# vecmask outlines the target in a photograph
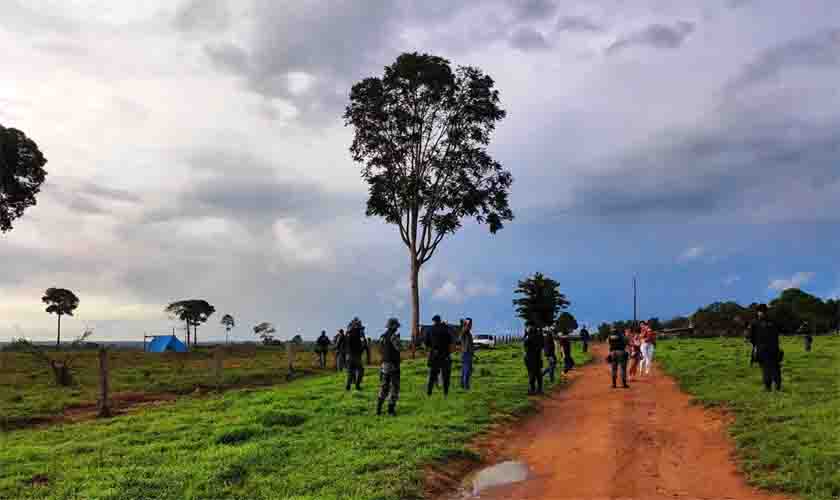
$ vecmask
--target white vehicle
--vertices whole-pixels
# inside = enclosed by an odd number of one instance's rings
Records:
[[[494,335],[484,334],[476,334],[473,339],[473,343],[476,348],[494,348],[496,345],[496,341]]]

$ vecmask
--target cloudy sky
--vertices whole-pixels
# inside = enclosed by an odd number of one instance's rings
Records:
[[[98,0],[5,0],[0,3],[0,124],[25,130],[47,155],[49,175],[37,204],[0,241],[0,342],[12,337],[51,338],[55,324],[39,301],[45,287],[72,288],[82,300],[75,318],[64,322],[67,337],[94,326],[97,338],[140,340],[143,332],[165,331],[175,324],[162,312],[168,301],[202,297],[239,320],[235,335],[245,339],[256,322],[273,321],[283,335],[336,329],[357,314],[376,330],[392,313],[409,322],[408,256],[394,228],[364,216],[365,188],[347,150],[352,136],[340,118],[352,82],[381,72],[401,51],[426,51],[481,68],[496,80],[508,118],[498,127],[491,153],[515,175],[511,201],[517,219],[495,236],[472,224],[447,241],[422,274],[422,316],[471,317],[482,331],[517,327],[510,300],[517,280],[537,270],[556,278],[572,302],[572,313],[589,323],[632,315],[631,279],[639,276],[641,315],[667,318],[716,300],[767,300],[789,285],[823,296],[840,295],[840,209],[840,3],[835,0],[559,1],[539,0],[464,2],[209,0],[122,2]],[[205,339],[224,336],[216,316],[199,333]]]

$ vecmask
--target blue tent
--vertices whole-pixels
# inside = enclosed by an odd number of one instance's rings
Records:
[[[148,345],[147,352],[187,352],[187,346],[171,334],[167,336],[154,336],[152,341]]]

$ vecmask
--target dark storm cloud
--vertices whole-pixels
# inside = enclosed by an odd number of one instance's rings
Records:
[[[796,68],[840,68],[840,28],[826,30],[781,44],[764,51],[752,62],[726,87],[729,92],[736,92],[747,87],[776,77],[785,70]]]
[[[564,16],[559,19],[556,26],[557,31],[562,32],[585,33],[595,33],[602,32],[606,29],[602,25],[597,23],[589,18],[584,16]]]
[[[536,21],[545,19],[555,14],[558,8],[555,0],[510,0],[509,5],[513,10],[517,19],[521,21]]]
[[[634,32],[618,39],[606,49],[606,54],[613,54],[632,47],[649,47],[659,49],[674,49],[680,47],[695,28],[694,23],[681,21],[673,25],[653,24],[640,31]]]
[[[512,35],[510,39],[510,43],[512,47],[525,51],[536,50],[541,50],[549,48],[549,45],[542,34],[533,28],[529,27],[519,27]]]
[[[229,26],[231,17],[226,0],[192,0],[179,7],[173,20],[174,27],[181,31],[212,31],[223,30]]]

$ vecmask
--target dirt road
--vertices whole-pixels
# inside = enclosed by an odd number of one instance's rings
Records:
[[[689,403],[689,397],[681,392],[674,381],[656,369],[654,374],[631,382],[631,389],[611,389],[602,349],[596,349],[596,361],[578,370],[570,387],[559,391],[546,400],[541,414],[527,421],[522,429],[511,432],[505,444],[504,456],[527,463],[533,475],[526,481],[486,490],[479,495],[483,499],[578,499],[585,500],[618,499],[735,499],[739,500],[782,499],[787,497],[769,495],[748,486],[732,460],[732,445],[725,434],[724,424],[719,417]]]

